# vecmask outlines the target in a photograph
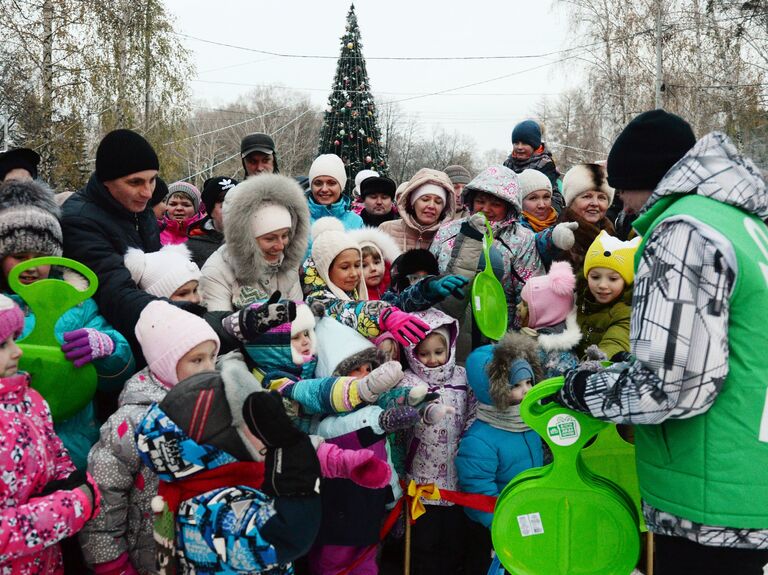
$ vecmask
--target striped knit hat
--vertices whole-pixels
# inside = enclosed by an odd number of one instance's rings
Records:
[[[5,182],[0,188],[0,258],[13,254],[30,252],[50,256],[61,256],[63,238],[59,221],[60,209],[50,188],[38,181],[13,181]]]
[[[178,181],[168,185],[168,193],[164,201],[168,202],[171,197],[175,194],[181,194],[187,197],[192,203],[196,212],[199,211],[201,200],[201,194],[197,187],[188,182]]]

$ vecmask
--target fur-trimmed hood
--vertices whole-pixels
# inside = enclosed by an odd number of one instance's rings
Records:
[[[352,237],[361,248],[367,245],[373,245],[381,254],[385,262],[391,263],[402,254],[402,250],[398,246],[394,239],[388,234],[376,228],[370,227],[364,227],[362,228],[348,231],[347,234]]]
[[[395,196],[397,208],[406,227],[419,233],[430,232],[436,232],[442,223],[452,221],[456,207],[456,202],[451,181],[444,172],[428,168],[422,168],[406,183],[400,193]],[[446,207],[440,218],[434,223],[428,227],[421,226],[409,212],[410,202],[410,195],[426,184],[433,184],[442,187],[446,193]]]
[[[223,203],[224,233],[229,259],[238,280],[245,285],[255,285],[260,278],[273,272],[251,232],[253,215],[265,204],[275,204],[283,206],[290,212],[292,221],[291,240],[285,250],[280,269],[297,270],[303,262],[307,250],[310,222],[309,210],[303,192],[294,179],[277,174],[265,174],[260,176],[246,179],[228,192]]]
[[[565,322],[565,329],[558,333],[547,333],[552,328],[543,328],[537,331],[537,337],[539,348],[546,352],[555,351],[569,351],[575,348],[581,340],[582,333],[577,321],[577,312],[575,308],[567,316]]]

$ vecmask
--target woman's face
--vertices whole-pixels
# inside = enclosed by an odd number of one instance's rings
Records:
[[[434,194],[425,194],[417,199],[413,205],[416,221],[423,226],[430,226],[438,221],[442,213],[445,206],[445,202],[441,197]]]
[[[523,211],[527,212],[539,220],[544,220],[550,213],[552,206],[551,200],[552,198],[552,192],[548,190],[538,190],[529,194],[523,199],[522,204]]]
[[[282,228],[257,237],[256,241],[266,261],[270,263],[274,263],[278,261],[286,248],[290,242],[290,228]]]
[[[580,218],[590,223],[595,224],[601,220],[605,215],[609,206],[609,198],[606,193],[596,190],[589,190],[578,195],[569,206]]]
[[[484,192],[477,192],[473,199],[473,213],[483,212],[489,222],[494,222],[503,221],[506,217],[509,204],[495,196]]]
[[[174,194],[169,199],[167,206],[167,212],[172,219],[181,222],[195,215],[195,211],[194,206],[191,200],[184,194]]]
[[[339,183],[334,177],[320,175],[314,178],[311,183],[311,193],[316,203],[322,205],[330,205],[335,203],[339,200],[342,191]]]
[[[336,256],[331,265],[329,272],[329,278],[332,283],[341,289],[346,292],[351,292],[356,289],[359,283],[362,272],[361,267],[361,259],[360,252],[354,249],[346,249]]]

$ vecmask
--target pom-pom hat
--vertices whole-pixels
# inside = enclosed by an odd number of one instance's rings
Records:
[[[329,272],[334,259],[345,250],[352,249],[356,250],[362,263],[362,253],[360,247],[352,237],[345,232],[341,221],[333,217],[324,217],[317,220],[312,227],[312,233],[313,241],[311,253],[318,275],[326,284],[332,293],[340,299],[348,301],[350,297],[346,292],[331,282]],[[359,299],[365,300],[368,296],[363,274],[361,268],[360,277],[357,289]]]
[[[199,281],[201,274],[199,267],[192,261],[188,248],[183,244],[165,246],[156,252],[145,253],[138,249],[130,248],[124,259],[125,265],[131,274],[132,278],[139,288],[154,296],[169,298],[182,286],[191,281]]]
[[[24,325],[24,314],[16,303],[7,296],[0,294],[0,342],[5,342],[10,337],[17,338],[21,335]]]
[[[574,304],[574,292],[576,281],[571,265],[567,262],[553,262],[549,274],[530,278],[524,286],[521,293],[522,299],[526,302],[528,309],[528,327],[535,329],[555,325],[565,320],[573,308]]]

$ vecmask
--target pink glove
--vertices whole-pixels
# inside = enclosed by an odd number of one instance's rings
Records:
[[[395,339],[403,346],[414,345],[418,343],[425,338],[430,329],[429,325],[413,315],[404,312],[393,306],[384,310],[381,314],[379,322],[381,328],[385,331],[390,332]]]
[[[90,328],[82,328],[77,330],[66,332],[63,335],[65,342],[62,346],[66,359],[73,361],[74,367],[80,367],[94,360],[101,358],[110,356],[114,350],[114,343],[110,336],[97,330]]]
[[[390,482],[392,470],[386,462],[378,458],[370,449],[351,450],[343,449],[331,443],[323,442],[317,448],[317,455],[320,462],[321,476],[327,478],[340,478],[349,479],[363,487],[371,489],[383,488]]]
[[[93,570],[96,575],[139,575],[138,571],[133,566],[130,561],[128,553],[124,552],[119,557],[112,561],[93,565]]]

